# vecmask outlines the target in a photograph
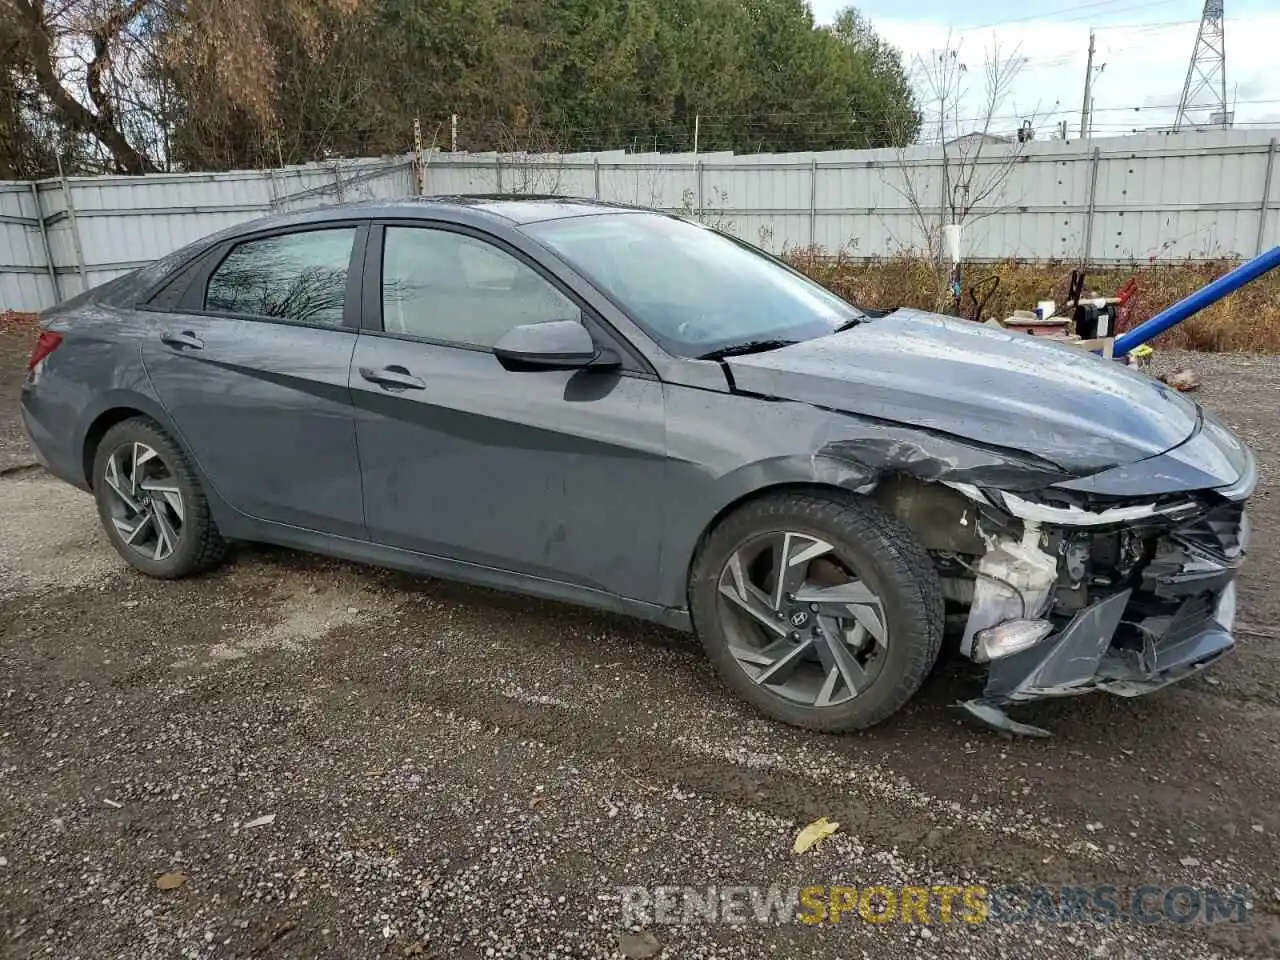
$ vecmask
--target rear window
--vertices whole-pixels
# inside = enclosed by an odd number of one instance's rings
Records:
[[[347,278],[356,227],[350,226],[278,235],[247,241],[235,246],[212,274],[207,285],[204,306],[208,311],[328,326],[342,326]]]

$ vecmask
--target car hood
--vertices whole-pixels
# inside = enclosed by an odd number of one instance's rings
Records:
[[[815,404],[850,414],[896,422],[1035,455],[1074,473],[1086,474],[1160,454],[1190,438],[1199,421],[1199,407],[1173,389],[1126,366],[1062,344],[977,323],[902,308],[884,317],[866,320],[848,331],[765,352],[726,359],[736,391]]]

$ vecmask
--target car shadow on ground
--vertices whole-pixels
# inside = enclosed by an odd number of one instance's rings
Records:
[[[643,650],[677,653],[681,662],[706,663],[701,645],[695,635],[615,614],[440,579],[342,561],[271,545],[237,544],[231,558],[231,564],[254,564],[281,573],[323,576],[341,569],[389,594],[420,598],[466,609],[485,619],[519,618],[530,628],[521,631],[528,643],[538,645],[558,635],[606,635],[618,641],[615,657],[634,644],[639,660]],[[1010,709],[1017,720],[1049,730],[1058,742],[1094,742],[1099,728],[1118,728],[1140,721],[1155,730],[1165,730],[1172,745],[1182,739],[1183,704],[1164,690],[1142,698],[1128,699],[1098,692],[1039,701]],[[959,655],[954,637],[949,637],[937,662],[906,710],[856,737],[876,741],[896,740],[919,728],[953,728],[959,737],[987,736],[1008,741],[1009,737],[974,720],[958,704],[981,696],[985,680],[985,669]],[[705,684],[706,672],[693,667],[687,679],[704,687],[699,693],[738,707],[735,696],[716,682]]]

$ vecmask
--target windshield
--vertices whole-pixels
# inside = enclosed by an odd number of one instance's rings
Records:
[[[567,218],[528,224],[525,231],[559,255],[610,297],[670,353],[693,358],[734,347],[779,345],[824,336],[863,315],[826,289],[757,250],[706,227],[661,214],[619,213]]]

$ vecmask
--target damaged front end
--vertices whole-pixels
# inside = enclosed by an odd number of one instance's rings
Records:
[[[950,484],[976,506],[976,529],[987,550],[975,561],[955,552],[937,554],[949,600],[969,603],[960,652],[990,667],[982,697],[962,704],[974,717],[1005,732],[1044,736],[1045,730],[1016,722],[1004,710],[1009,704],[1100,690],[1123,696],[1141,695],[1187,677],[1221,656],[1234,645],[1235,578],[1248,544],[1248,522],[1243,503],[1257,479],[1250,456],[1233,489],[1159,495],[1136,500],[1052,488],[1036,498],[964,484]]]

